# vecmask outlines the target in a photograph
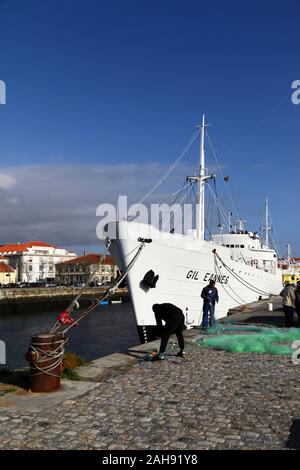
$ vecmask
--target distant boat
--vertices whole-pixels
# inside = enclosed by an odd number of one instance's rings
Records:
[[[284,283],[288,283],[296,284],[299,280],[300,282],[300,258],[298,258],[292,257],[291,245],[289,243],[287,246],[287,257],[279,260],[279,266],[282,268],[283,280]]]
[[[122,303],[122,299],[118,299],[120,300],[111,300],[111,304],[121,304]]]

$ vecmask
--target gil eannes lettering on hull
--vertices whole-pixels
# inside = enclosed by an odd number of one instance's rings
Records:
[[[204,282],[208,282],[212,280],[216,282],[217,283],[224,284],[228,284],[229,278],[229,276],[216,274],[208,272],[207,272],[203,278],[203,279],[200,278],[200,273],[199,271],[189,270],[187,273],[186,278],[198,281],[198,280],[203,280]]]

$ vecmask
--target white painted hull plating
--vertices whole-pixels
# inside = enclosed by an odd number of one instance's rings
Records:
[[[214,248],[224,262],[240,276],[253,286],[267,293],[278,295],[282,288],[282,278],[281,271],[277,269],[275,275],[231,259],[231,250],[210,241],[196,239],[185,236],[160,232],[150,225],[132,222],[121,221],[108,224],[108,234],[116,230],[117,238],[113,240],[110,249],[112,255],[121,270],[125,269],[136,253],[139,245],[138,237],[151,238],[153,241],[145,246],[133,267],[128,274],[127,281],[138,327],[156,325],[152,307],[156,303],[172,303],[181,308],[186,315],[186,322],[188,326],[196,326],[201,323],[202,313],[202,306],[201,291],[208,283],[210,276],[217,274],[219,278],[216,283],[219,293],[220,300],[216,307],[216,319],[226,316],[229,309],[237,306],[258,300],[259,295],[243,285],[218,263],[219,271],[215,264]],[[150,269],[160,276],[156,288],[145,291],[139,286],[144,276]]]

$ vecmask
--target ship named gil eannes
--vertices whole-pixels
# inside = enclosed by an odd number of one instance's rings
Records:
[[[141,342],[148,342],[154,338],[156,330],[156,322],[152,307],[156,303],[173,303],[184,311],[187,328],[201,324],[202,312],[202,300],[200,295],[203,288],[212,279],[216,281],[220,300],[216,307],[216,319],[226,316],[229,309],[272,295],[278,295],[282,288],[282,272],[278,267],[277,252],[269,247],[268,238],[268,214],[266,210],[265,238],[263,242],[255,232],[244,231],[242,221],[237,229],[212,235],[211,240],[204,240],[205,215],[204,202],[206,181],[213,176],[206,175],[204,157],[205,120],[203,115],[201,130],[200,147],[200,170],[198,176],[189,177],[198,184],[198,206],[197,228],[186,235],[162,231],[151,225],[128,220],[121,220],[109,222],[106,227],[104,233],[111,254],[118,266],[123,271],[135,260],[127,276],[127,282],[135,314]],[[142,280],[150,270],[159,277],[155,288],[147,288]],[[116,234],[113,240],[109,234]],[[137,255],[142,242],[143,247]]]

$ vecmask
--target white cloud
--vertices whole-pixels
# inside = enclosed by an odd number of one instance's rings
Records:
[[[12,205],[16,205],[18,203],[18,199],[14,197],[10,197],[6,199],[7,202]]]
[[[9,190],[13,188],[16,184],[16,180],[14,176],[13,175],[8,173],[4,173],[0,172],[0,191],[1,189],[5,190]]]
[[[46,166],[26,166],[14,167],[0,171],[0,189],[13,189],[9,197],[0,206],[0,218],[7,222],[0,227],[0,244],[14,240],[22,241],[33,239],[46,241],[63,246],[94,246],[101,244],[96,235],[96,226],[99,220],[96,216],[96,207],[102,203],[110,203],[115,204],[119,195],[128,195],[129,204],[136,203],[161,177],[167,169],[164,165],[157,163],[142,165],[138,164],[107,166],[98,165]],[[152,200],[158,202],[182,185],[186,176],[190,170],[182,166],[178,167],[174,173],[156,192]]]

